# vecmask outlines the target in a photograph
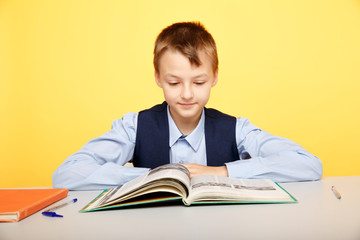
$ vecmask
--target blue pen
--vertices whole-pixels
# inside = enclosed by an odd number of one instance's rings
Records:
[[[69,204],[77,202],[77,199],[75,198],[71,200],[62,204],[56,206],[52,208],[48,209],[41,213],[45,216],[52,217],[63,217],[63,215],[59,215],[55,212],[53,211],[59,208],[63,207]]]

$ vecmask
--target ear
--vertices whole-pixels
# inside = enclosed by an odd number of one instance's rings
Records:
[[[212,87],[213,87],[217,84],[218,78],[218,71],[217,69],[214,73],[214,77],[212,83]]]
[[[161,89],[162,87],[162,85],[160,79],[160,75],[156,70],[154,74],[155,76],[155,80],[157,84]]]

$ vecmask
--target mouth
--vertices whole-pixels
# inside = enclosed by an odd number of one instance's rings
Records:
[[[194,106],[196,104],[194,103],[179,103],[180,106],[184,108],[190,108]]]

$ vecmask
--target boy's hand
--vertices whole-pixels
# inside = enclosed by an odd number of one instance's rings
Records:
[[[194,163],[191,163],[187,164],[180,164],[186,167],[189,170],[190,174],[190,178],[192,178],[199,175],[211,175],[224,176],[228,176],[228,172],[226,166],[214,167],[209,166],[205,166],[198,164]]]

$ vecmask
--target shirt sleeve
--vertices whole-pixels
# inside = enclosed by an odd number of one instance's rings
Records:
[[[68,157],[56,170],[53,174],[52,178],[54,188],[67,188],[71,190],[92,190],[109,188],[121,185],[147,172],[148,168],[137,168],[122,166],[133,158],[136,136],[137,118],[138,114],[134,113],[129,113],[124,115],[122,119],[114,120],[111,130],[107,132],[103,135],[92,140],[87,143],[77,152]]]
[[[318,180],[322,177],[322,163],[318,158],[307,151],[299,145],[290,140],[272,135],[251,124],[246,118],[238,118],[236,128],[236,138],[239,155],[242,156],[250,155],[250,159],[242,159],[237,161],[226,163],[229,175],[229,177],[244,178],[267,178],[277,182],[303,181]]]

